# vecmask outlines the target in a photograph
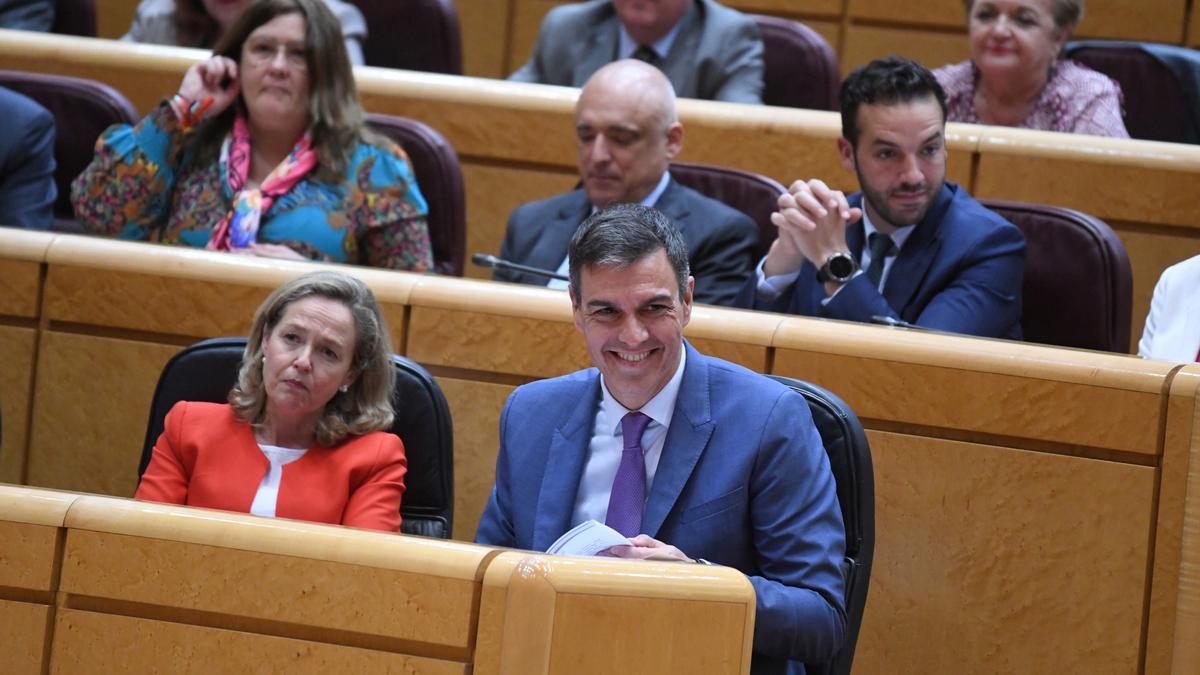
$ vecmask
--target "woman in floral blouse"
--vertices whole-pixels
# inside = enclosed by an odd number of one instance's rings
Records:
[[[967,10],[971,60],[938,68],[934,73],[946,94],[949,121],[1021,127],[1072,133],[1129,138],[1122,117],[1120,88],[1115,81],[1072,60],[1059,59],[1059,53],[1083,14],[1084,0],[963,0]]]
[[[210,59],[190,67],[177,93],[135,126],[116,125],[101,135],[93,162],[74,182],[72,194],[77,216],[87,231],[128,239],[158,241],[261,256],[353,263],[420,271],[433,268],[425,204],[404,151],[365,128],[350,66],[336,20],[321,0],[256,0],[222,38]]]

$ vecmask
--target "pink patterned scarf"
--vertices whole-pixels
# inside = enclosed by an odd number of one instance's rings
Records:
[[[234,120],[232,130],[222,145],[220,160],[229,186],[234,195],[231,209],[213,231],[206,248],[223,251],[248,247],[257,240],[257,234],[262,216],[269,210],[275,199],[285,194],[314,168],[318,162],[317,154],[311,147],[311,134],[306,132],[285,159],[274,168],[258,188],[247,188],[246,183],[251,163],[251,144],[245,117],[239,112]]]

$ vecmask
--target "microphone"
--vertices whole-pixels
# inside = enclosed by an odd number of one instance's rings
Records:
[[[870,318],[870,323],[888,326],[925,331],[930,329],[903,320],[884,315],[872,315]]]
[[[519,264],[508,261],[489,254],[481,253],[475,253],[472,257],[472,263],[478,266],[502,270],[519,272],[556,280],[569,281],[569,277],[551,271]]]

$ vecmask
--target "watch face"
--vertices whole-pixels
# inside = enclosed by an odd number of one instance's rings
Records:
[[[840,281],[847,280],[854,272],[855,265],[853,259],[843,254],[831,256],[827,261],[830,276],[834,279]]]

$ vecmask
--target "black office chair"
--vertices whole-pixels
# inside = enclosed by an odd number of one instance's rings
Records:
[[[392,403],[396,416],[390,431],[403,439],[407,461],[406,487],[400,509],[403,533],[445,538],[451,537],[453,514],[453,449],[452,426],[448,405],[437,384],[421,366],[403,356],[393,356],[397,381]],[[147,432],[138,471],[139,479],[150,462],[152,447],[162,432],[165,415],[177,401],[225,402],[237,376],[237,370],[247,343],[246,338],[215,338],[196,343],[177,354],[167,363],[159,379],[152,402]]]
[[[793,389],[805,397],[827,453],[837,486],[838,498],[844,520],[846,541],[845,558],[843,566],[847,619],[845,644],[829,663],[805,664],[808,675],[849,675],[866,602],[873,556],[875,533],[873,471],[870,450],[862,425],[851,409],[839,397],[820,387],[797,379],[774,375],[768,376]]]

